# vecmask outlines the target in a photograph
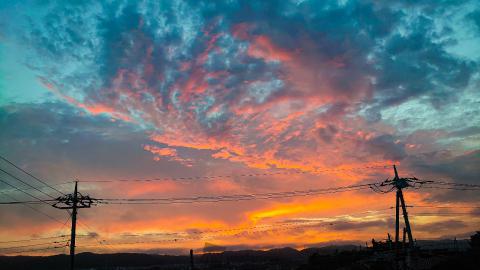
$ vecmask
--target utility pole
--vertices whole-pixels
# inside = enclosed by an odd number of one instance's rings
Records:
[[[395,214],[396,212],[395,221],[396,219],[395,226],[395,245],[396,249],[399,242],[399,190],[397,190],[396,195],[396,208]]]
[[[77,209],[77,204],[78,200],[77,191],[78,182],[76,180],[75,185],[73,198],[72,209],[72,215],[71,219],[72,223],[71,228],[70,252],[70,269],[73,270],[74,268],[75,249],[76,233],[76,229]]]
[[[397,169],[395,165],[393,165],[394,171],[395,176],[392,182],[396,189],[397,189],[396,194],[396,227],[395,238],[397,250],[400,247],[399,242],[399,200],[401,206],[404,219],[405,227],[408,237],[409,242],[408,245],[409,247],[413,247],[414,241],[413,243],[413,238],[410,225],[406,206],[405,201],[403,195],[402,189],[410,186],[408,182],[409,178],[400,178],[398,174]]]
[[[193,249],[190,249],[190,270],[194,270],[194,260]]]
[[[79,208],[89,208],[93,204],[93,200],[89,196],[85,196],[78,192],[78,181],[75,181],[74,193],[63,196],[56,199],[58,201],[52,206],[59,209],[72,210],[71,217],[72,222],[71,225],[70,253],[70,269],[74,270],[75,252],[76,228],[77,216],[77,212]]]
[[[400,178],[397,171],[396,165],[393,165],[394,173],[394,177],[392,180],[388,179],[380,183],[370,185],[370,188],[374,191],[382,194],[391,192],[395,190],[396,191],[395,222],[395,238],[396,260],[396,268],[399,269],[400,252],[401,246],[406,249],[405,258],[405,268],[410,264],[410,252],[416,243],[413,237],[407,211],[407,208],[403,194],[403,189],[411,187],[417,187],[429,182],[430,181],[422,181],[414,177],[405,178],[405,177]],[[400,205],[402,208],[402,212],[405,226],[403,234],[403,245],[400,245],[399,237],[400,231]],[[405,233],[408,237],[408,246],[405,242]]]

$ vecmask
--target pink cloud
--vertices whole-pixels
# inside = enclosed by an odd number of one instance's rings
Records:
[[[48,82],[45,78],[39,78],[41,83],[49,90],[53,93],[67,102],[79,108],[83,109],[92,115],[107,114],[111,115],[114,118],[122,120],[127,122],[131,122],[133,120],[129,116],[123,113],[119,112],[116,108],[103,104],[98,103],[96,104],[91,104],[83,103],[70,96],[64,94],[60,91],[52,84]]]
[[[183,158],[179,156],[176,149],[172,148],[165,147],[163,148],[157,146],[149,145],[144,145],[143,147],[145,151],[151,152],[151,153],[155,155],[154,160],[159,162],[161,158],[164,157],[169,158],[167,159],[177,161],[187,166],[192,166],[192,160],[187,158]]]
[[[251,42],[247,52],[250,56],[258,58],[262,58],[268,61],[290,61],[294,56],[294,54],[275,45],[272,42],[267,36],[260,35],[258,36],[254,36]]]

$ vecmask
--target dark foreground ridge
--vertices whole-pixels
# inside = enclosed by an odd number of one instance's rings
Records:
[[[262,270],[288,270],[339,269],[433,269],[441,270],[446,269],[477,269],[480,264],[480,250],[476,248],[452,248],[444,241],[431,241],[418,244],[423,247],[409,254],[405,252],[398,254],[392,250],[375,250],[371,248],[364,248],[354,245],[332,246],[317,248],[308,248],[300,251],[292,248],[284,248],[265,251],[252,250],[234,251],[228,251],[195,255],[194,260],[196,270],[218,269],[235,270],[257,269]],[[77,257],[76,270],[171,270],[175,269],[182,270],[191,269],[189,256],[158,255],[150,254],[126,253],[108,254],[80,253]],[[68,268],[69,259],[68,255],[57,255],[53,256],[0,256],[0,270],[63,270]]]

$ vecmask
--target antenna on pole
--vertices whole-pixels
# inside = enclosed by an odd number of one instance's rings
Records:
[[[51,206],[60,209],[72,210],[71,217],[72,222],[71,227],[70,252],[70,269],[74,270],[75,250],[76,231],[77,213],[78,209],[83,208],[90,208],[92,204],[96,201],[88,196],[82,195],[78,190],[78,181],[75,181],[74,193],[65,195],[57,198],[57,202]]]

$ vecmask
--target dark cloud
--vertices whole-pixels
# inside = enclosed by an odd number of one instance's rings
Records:
[[[430,223],[418,225],[415,225],[415,230],[423,231],[426,232],[445,231],[462,229],[467,227],[467,224],[462,221],[458,220],[445,220],[447,221],[443,221]]]
[[[388,224],[388,222],[384,220],[366,221],[345,221],[340,220],[332,223],[330,227],[334,230],[340,231],[351,230],[357,230],[368,229],[374,227],[378,227],[385,228]]]
[[[459,183],[469,183],[473,184],[478,183],[480,172],[480,167],[477,165],[480,164],[480,150],[476,150],[457,156],[453,156],[449,151],[443,151],[435,152],[409,157],[410,166],[420,174],[429,175],[435,174]]]
[[[303,225],[301,228],[296,228],[292,231],[302,231],[302,228],[307,228],[305,229],[312,228],[324,228],[328,227],[329,230],[342,231],[362,230],[371,228],[376,227],[384,228],[390,226],[394,224],[394,219],[388,219],[368,220],[364,221],[360,220],[352,220],[341,218],[330,221],[319,221],[318,223],[308,224]],[[288,222],[302,222],[302,220],[293,219],[289,219]]]
[[[100,235],[96,232],[88,232],[87,237],[92,238],[94,239],[99,237]]]
[[[456,234],[446,234],[439,237],[437,238],[442,239],[471,239],[469,238],[477,232],[475,231],[467,231],[467,232]],[[470,246],[467,242],[466,244],[467,244],[466,248],[470,248]],[[451,243],[450,246],[452,246]]]
[[[391,135],[386,134],[382,135],[367,140],[365,144],[367,148],[367,151],[373,154],[381,154],[386,160],[399,161],[403,159],[407,156],[405,151],[405,147],[404,143],[398,141]]]
[[[478,184],[480,173],[480,167],[477,165],[480,164],[480,150],[476,150],[461,155],[455,156],[449,151],[437,151],[408,157],[407,162],[408,166],[413,169],[416,175],[421,175],[422,179],[451,182],[466,184]],[[479,199],[478,191],[457,190],[442,190],[433,190],[432,200],[439,201],[475,201]]]

